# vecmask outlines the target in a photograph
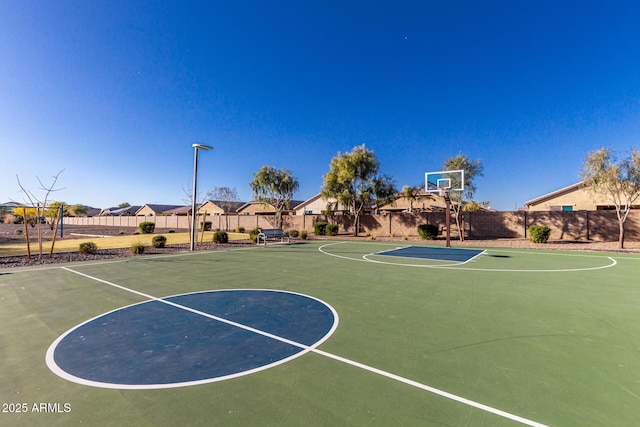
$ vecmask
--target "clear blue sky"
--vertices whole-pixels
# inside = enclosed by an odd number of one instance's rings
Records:
[[[624,152],[640,143],[640,1],[490,1],[278,1],[84,1],[1,0],[0,15],[0,201],[23,201],[15,176],[37,193],[36,175],[46,183],[63,168],[54,199],[105,208],[122,202],[182,204],[192,176],[193,142],[215,146],[214,151],[201,152],[199,188],[236,187],[243,202],[252,199],[248,183],[263,164],[291,170],[301,185],[295,199],[303,200],[317,194],[332,157],[364,143],[375,152],[384,172],[400,186],[423,184],[425,171],[440,170],[443,160],[460,152],[484,164],[484,178],[477,180],[477,200],[490,200],[494,209],[511,210],[540,195],[576,182],[586,152],[605,146]]]

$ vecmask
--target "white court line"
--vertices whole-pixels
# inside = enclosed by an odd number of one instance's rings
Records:
[[[378,260],[369,259],[369,255],[375,255],[375,253],[364,254],[361,259],[344,256],[325,251],[324,248],[328,246],[343,244],[353,242],[338,242],[336,243],[331,243],[320,246],[318,249],[323,254],[351,261],[367,262],[402,267],[410,267],[449,270],[479,271],[494,272],[511,272],[534,273],[548,273],[571,272],[587,271],[604,269],[614,267],[618,263],[613,257],[564,254],[554,254],[560,256],[590,257],[597,258],[608,258],[612,263],[603,266],[589,267],[570,269],[534,270],[535,269],[493,269],[485,268],[457,267],[465,263],[443,265],[409,264],[396,263]],[[493,252],[493,249],[482,253]],[[542,255],[535,253],[530,253],[536,255]],[[529,253],[527,252],[518,252],[521,253]],[[500,252],[507,252],[505,251],[497,251]]]
[[[466,405],[527,425],[535,427],[547,427],[545,424],[539,423],[481,403],[417,382],[343,357],[317,349],[317,347],[324,341],[320,341],[311,346],[309,346],[250,327],[178,304],[167,301],[142,292],[136,291],[114,283],[70,269],[66,267],[60,267],[67,271],[101,283],[121,289],[143,297],[179,308],[261,335],[292,345],[296,346],[304,350],[301,354],[312,352],[329,358],[382,376],[429,392]]]
[[[397,250],[416,246],[414,245],[410,245],[408,246],[400,247],[384,251],[373,253],[369,253],[362,256],[362,258],[370,262],[387,264],[387,263],[395,265],[395,263],[374,260],[369,258],[371,256],[383,256],[395,258],[410,259],[419,259],[429,261],[437,261],[450,263],[448,264],[437,265],[443,267],[449,267],[463,265],[472,261],[481,255],[482,255],[488,252],[486,250],[466,248],[456,249],[461,251],[470,250],[478,253],[465,261],[456,261],[434,258],[424,258],[407,256],[387,255],[387,253]],[[446,248],[427,246],[430,248],[444,249]]]

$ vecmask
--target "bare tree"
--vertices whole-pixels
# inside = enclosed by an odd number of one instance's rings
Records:
[[[206,198],[213,201],[224,210],[226,223],[226,230],[229,230],[229,223],[228,214],[232,209],[234,205],[240,201],[238,193],[236,188],[224,187],[214,187],[214,189],[208,192]]]
[[[42,198],[38,198],[35,194],[24,187],[21,182],[18,175],[16,175],[17,181],[22,193],[25,193],[25,202],[33,208],[36,212],[35,217],[38,234],[38,239],[39,251],[38,260],[42,259],[43,243],[41,225],[41,220],[44,215],[44,211],[48,206],[49,198],[52,193],[62,190],[55,188],[57,182],[60,175],[64,170],[60,170],[57,174],[53,176],[53,182],[48,187],[36,176],[37,179],[40,186],[40,190],[44,191],[44,195]],[[53,247],[55,240],[52,243],[51,254],[53,251]],[[26,223],[27,218],[24,218]],[[27,246],[29,243],[27,239]]]
[[[603,197],[614,205],[619,223],[619,249],[624,247],[625,222],[632,207],[636,201],[640,199],[640,150],[632,149],[627,157],[618,160],[613,149],[602,147],[601,149],[588,153],[585,159],[581,173],[584,185],[594,193]]]

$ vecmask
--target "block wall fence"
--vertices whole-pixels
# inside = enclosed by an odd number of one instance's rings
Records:
[[[577,211],[571,212],[553,211],[519,212],[465,212],[463,224],[466,238],[474,239],[527,238],[528,226],[537,225],[551,227],[551,240],[617,241],[619,225],[615,211]],[[376,215],[362,215],[360,223],[360,235],[409,237],[418,236],[417,227],[421,224],[435,224],[444,230],[445,222],[445,212],[423,212],[421,213],[388,213]],[[89,226],[130,227],[137,227],[139,223],[146,221],[154,222],[157,228],[178,230],[189,229],[189,219],[185,216],[100,216],[90,217],[64,218],[64,224]],[[355,221],[353,216],[345,215],[328,216],[324,215],[283,216],[284,230],[305,230],[312,234],[314,222],[326,222],[339,224],[339,234],[353,234],[355,230]],[[212,228],[234,232],[238,227],[243,227],[247,231],[257,227],[264,228],[273,228],[274,216],[264,215],[217,215],[205,218],[212,223]],[[640,241],[640,210],[630,212],[625,225],[625,241]],[[452,215],[451,234],[454,238],[459,233]],[[201,215],[198,219],[198,225],[203,219]]]

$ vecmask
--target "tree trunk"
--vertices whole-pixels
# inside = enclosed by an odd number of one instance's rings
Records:
[[[619,238],[618,245],[619,249],[623,249],[624,247],[624,231],[625,233],[624,226],[624,221],[620,220],[619,221]]]

